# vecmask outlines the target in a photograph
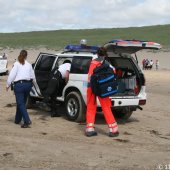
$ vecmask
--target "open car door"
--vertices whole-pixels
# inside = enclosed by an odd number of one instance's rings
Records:
[[[54,66],[54,61],[55,61],[57,56],[52,54],[44,53],[40,53],[38,57],[36,62],[35,63],[34,68],[36,80],[37,86],[38,84],[37,89],[39,86],[39,88],[42,94],[45,89],[46,89],[48,82],[50,78],[51,72]]]

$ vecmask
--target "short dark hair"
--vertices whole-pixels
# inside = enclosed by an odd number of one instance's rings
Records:
[[[67,63],[71,63],[71,61],[70,60],[66,60],[62,63],[64,64]]]
[[[106,48],[102,47],[100,47],[97,51],[97,55],[102,57],[103,56],[107,57],[107,52]]]

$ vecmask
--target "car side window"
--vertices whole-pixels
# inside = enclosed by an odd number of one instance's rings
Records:
[[[87,74],[89,69],[90,64],[92,59],[92,57],[80,56],[74,56],[72,61],[72,65],[70,73],[83,74]]]
[[[43,55],[42,55],[40,59],[38,61],[36,65],[35,70],[44,71],[51,71],[52,67],[54,63],[54,61],[56,57],[55,56]]]
[[[72,57],[68,57],[64,56],[65,57],[61,56],[63,57],[59,56],[55,64],[55,67],[53,68],[57,68],[62,64],[64,64],[62,63],[66,60],[68,60],[72,62]]]

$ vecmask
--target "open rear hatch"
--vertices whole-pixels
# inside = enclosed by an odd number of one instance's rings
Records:
[[[143,86],[145,86],[145,79],[143,74],[139,69],[135,60],[130,57],[123,57],[126,56],[131,56],[131,54],[135,53],[140,50],[145,49],[150,49],[159,50],[161,47],[161,45],[155,42],[136,40],[124,40],[116,39],[104,44],[105,49],[106,48],[109,55],[109,60],[114,67],[115,67],[117,72],[118,88],[118,94],[115,95],[118,96],[135,96],[139,94],[142,87]],[[137,61],[137,56],[136,59]]]
[[[155,42],[148,41],[136,40],[127,40],[115,39],[105,44],[104,43],[104,47],[108,50],[106,51],[111,52],[115,51],[113,52],[117,53],[128,53],[130,54],[135,53],[140,50],[145,49],[152,49],[159,50],[161,47],[161,45]]]

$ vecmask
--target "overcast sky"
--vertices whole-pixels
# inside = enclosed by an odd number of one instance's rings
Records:
[[[38,31],[47,30],[70,29],[76,29],[99,28],[111,28],[124,27],[141,26],[165,24],[170,24],[170,0],[0,0],[0,32],[19,32]]]

